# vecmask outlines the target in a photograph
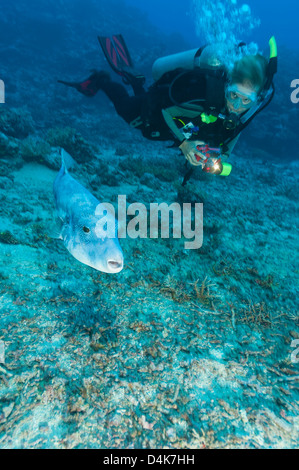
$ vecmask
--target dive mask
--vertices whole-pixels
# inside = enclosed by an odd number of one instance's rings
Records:
[[[226,98],[233,107],[235,109],[243,108],[248,109],[252,107],[256,102],[258,98],[258,94],[255,91],[249,92],[245,88],[240,85],[230,85],[226,88],[226,92],[225,94]]]

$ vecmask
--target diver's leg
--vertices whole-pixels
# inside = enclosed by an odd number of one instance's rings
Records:
[[[134,120],[141,115],[142,103],[142,96],[130,96],[125,87],[121,84],[110,80],[102,83],[100,89],[103,91],[113,104],[118,115],[124,119],[130,125]]]
[[[103,83],[110,80],[110,76],[108,72],[102,71],[94,71],[87,79],[82,82],[70,82],[58,80],[58,82],[70,87],[74,88],[78,91],[86,96],[91,97],[95,96],[99,89],[100,90]]]
[[[122,84],[112,81],[108,72],[102,71],[94,71],[90,77],[82,82],[67,82],[59,80],[59,83],[75,88],[78,91],[86,96],[90,97],[95,96],[99,90],[103,91],[112,102],[117,112],[126,122],[130,123],[140,116],[142,103],[142,96],[130,96],[125,88]]]

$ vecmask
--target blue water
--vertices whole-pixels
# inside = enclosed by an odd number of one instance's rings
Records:
[[[262,44],[266,43],[272,35],[275,35],[279,44],[295,50],[299,49],[298,20],[298,2],[295,0],[287,0],[283,2],[276,0],[252,0],[249,2],[238,0],[237,5],[249,4],[253,15],[261,20],[261,26],[254,31],[250,38]],[[150,21],[160,29],[168,33],[179,33],[191,43],[195,48],[199,37],[195,33],[194,22],[194,15],[192,12],[191,0],[180,1],[164,0],[141,1],[135,0],[126,0],[127,5],[133,5],[139,8],[147,14]]]
[[[283,2],[250,0],[241,17],[236,8],[242,8],[244,2],[202,0],[196,13],[192,1],[164,0],[17,0],[0,6],[0,86],[5,85],[5,103],[0,103],[0,448],[56,448],[133,449],[271,448],[298,448],[299,307],[298,302],[299,271],[298,242],[299,186],[298,135],[299,103],[291,103],[291,81],[299,78],[298,49],[298,3],[290,0]],[[233,170],[228,177],[209,175],[198,169],[184,188],[185,159],[180,150],[168,147],[171,142],[152,142],[121,119],[102,91],[90,98],[60,84],[56,80],[83,81],[93,69],[108,70],[119,85],[123,83],[109,67],[98,44],[97,36],[123,33],[137,69],[146,75],[146,86],[152,85],[152,64],[159,57],[197,47],[223,34],[226,43],[244,39],[269,56],[268,41],[273,34],[277,38],[279,70],[274,80],[276,92],[272,103],[244,130],[229,160]],[[102,273],[76,260],[55,234],[55,205],[52,186],[61,164],[61,146],[77,163],[69,173],[100,201],[117,205],[118,195],[126,195],[127,206],[139,202],[147,210],[151,203],[203,204],[203,245],[196,249],[186,249],[186,238],[126,238],[119,241],[124,254],[124,268],[117,274]]]

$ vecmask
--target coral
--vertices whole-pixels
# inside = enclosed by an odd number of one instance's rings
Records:
[[[19,139],[27,137],[30,133],[34,132],[34,122],[31,115],[29,111],[23,108],[15,109],[9,109],[1,107],[0,110],[0,131],[4,133],[8,136],[19,138]]]
[[[2,157],[6,158],[7,157],[15,157],[18,155],[19,151],[19,146],[18,142],[14,139],[13,138],[9,138],[4,134],[0,131],[0,158]]]
[[[31,135],[22,141],[20,148],[20,152],[22,157],[24,161],[28,162],[32,162],[32,161],[43,164],[54,170],[59,170],[61,166],[61,159],[60,148],[51,147],[51,145],[41,137],[37,135]]]
[[[206,276],[199,287],[198,288],[198,283],[199,279],[193,284],[197,299],[199,299],[201,303],[207,307],[212,307],[215,311],[215,302],[219,299],[219,295],[214,292],[215,284],[214,284],[208,280],[207,276]]]
[[[257,324],[265,326],[270,327],[272,323],[270,315],[267,306],[264,302],[260,302],[254,303],[249,299],[247,304],[244,308],[240,310],[240,319],[246,323],[251,324]]]
[[[139,178],[141,178],[144,174],[148,173],[152,174],[158,178],[163,181],[170,182],[174,181],[178,178],[178,173],[176,169],[171,167],[166,167],[162,165],[157,163],[153,164],[140,158],[134,157],[130,157],[120,161],[119,165],[120,169],[124,171],[126,170],[131,172]]]
[[[11,232],[7,230],[3,232],[0,232],[0,243],[7,244],[16,245],[20,243],[11,233]]]
[[[102,159],[95,158],[89,162],[84,164],[83,171],[84,175],[88,174],[88,185],[95,191],[99,190],[101,185],[105,185],[113,187],[119,185],[120,181],[119,173],[113,165],[109,164],[106,160]]]
[[[171,297],[173,301],[181,303],[187,301],[191,299],[191,295],[187,292],[186,287],[182,282],[177,282],[177,280],[169,275],[167,275],[160,289],[160,292],[170,294]]]
[[[276,282],[273,274],[269,274],[263,279],[256,279],[255,282],[263,288],[270,289],[274,288],[273,287],[278,285],[278,283]]]
[[[50,145],[40,137],[33,135],[23,140],[21,148],[21,152],[22,156],[25,161],[30,161],[45,162],[46,156],[50,154],[52,150]]]
[[[83,163],[88,162],[93,159],[95,154],[97,151],[96,147],[92,145],[83,138],[81,134],[74,129],[68,127],[63,128],[53,128],[48,131],[46,136],[46,140],[51,146],[64,148],[78,163]]]
[[[234,270],[234,269],[231,262],[229,260],[225,259],[219,259],[221,260],[217,261],[216,262],[212,267],[213,270],[217,277],[218,276],[229,277],[233,274]]]

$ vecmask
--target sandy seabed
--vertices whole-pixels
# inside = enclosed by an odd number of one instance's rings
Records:
[[[115,276],[101,273],[79,263],[67,252],[62,242],[48,237],[48,229],[54,221],[53,181],[57,172],[37,163],[28,163],[0,179],[1,218],[0,251],[0,339],[4,345],[5,357],[0,365],[0,448],[294,448],[298,446],[299,372],[294,340],[299,339],[298,318],[298,236],[296,225],[298,218],[297,164],[265,166],[262,159],[253,161],[236,156],[232,175],[228,179],[200,175],[183,189],[180,185],[182,174],[171,182],[156,173],[141,179],[128,163],[135,157],[141,164],[151,162],[154,147],[136,145],[132,156],[117,156],[111,147],[99,157],[111,164],[112,186],[92,180],[81,164],[72,174],[102,201],[115,203],[118,194],[126,194],[128,202],[204,202],[204,244],[199,250],[185,250],[184,240],[166,239],[121,239],[125,260],[124,270]],[[164,166],[168,149],[160,153],[158,163]],[[184,166],[181,157],[173,157],[177,168]]]

